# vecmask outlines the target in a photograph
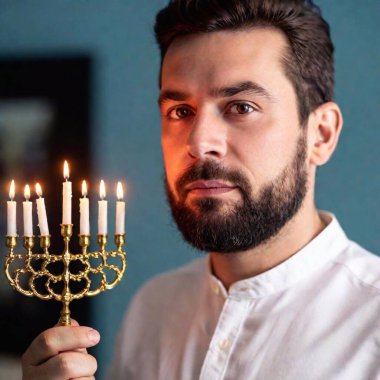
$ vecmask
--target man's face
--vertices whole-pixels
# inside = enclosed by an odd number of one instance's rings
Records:
[[[281,60],[286,48],[286,38],[275,29],[261,28],[242,31],[217,32],[177,38],[169,48],[164,60],[162,69],[160,102],[162,118],[162,143],[165,165],[167,194],[174,218],[186,240],[201,250],[220,252],[230,252],[243,251],[261,244],[274,236],[297,212],[307,191],[306,144],[306,133],[299,123],[296,95],[291,83],[285,75]]]

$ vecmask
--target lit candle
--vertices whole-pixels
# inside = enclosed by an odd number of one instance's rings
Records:
[[[82,196],[83,196],[80,200],[80,234],[83,235],[90,235],[90,231],[89,212],[89,200],[87,197],[87,188],[86,181],[82,181]]]
[[[64,161],[64,174],[65,182],[63,182],[63,196],[62,211],[63,209],[62,216],[62,224],[71,224],[72,192],[72,184],[69,180],[68,182],[69,176],[69,169],[67,161]]]
[[[125,232],[125,203],[123,200],[123,188],[121,182],[118,182],[117,187],[117,197],[118,201],[116,203],[116,229],[115,233],[118,234],[124,234]]]
[[[30,197],[30,189],[29,185],[26,185],[24,190],[24,194],[25,200],[23,203],[23,217],[24,235],[25,237],[29,237],[33,236],[33,232],[32,211],[32,203],[33,202],[29,201]]]
[[[46,210],[44,200],[44,198],[42,198],[42,191],[41,187],[39,183],[37,183],[36,186],[36,192],[39,198],[36,199],[37,209],[39,227],[41,236],[45,236],[49,235],[49,231],[47,219]]]
[[[16,219],[16,202],[13,200],[15,195],[15,183],[13,179],[11,182],[9,194],[10,201],[7,201],[7,236],[13,236],[13,237],[17,236]]]
[[[98,212],[98,234],[101,235],[106,235],[107,233],[107,201],[103,199],[106,197],[105,185],[103,180],[101,180],[100,185],[100,196],[101,200],[99,201],[98,202],[99,211]]]

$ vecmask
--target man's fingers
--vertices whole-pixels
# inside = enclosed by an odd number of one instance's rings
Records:
[[[61,326],[49,329],[39,335],[32,343],[24,354],[22,360],[25,365],[38,365],[44,362],[53,356],[65,351],[71,351],[94,346],[99,342],[100,336],[98,332],[90,327],[76,326]]]
[[[79,326],[79,324],[76,320],[71,318],[71,326]]]
[[[41,365],[33,369],[33,372],[36,379],[41,380],[49,380],[76,379],[93,379],[97,368],[97,363],[95,357],[86,354],[75,352],[64,352],[53,357]]]
[[[69,325],[74,326],[79,326],[79,324],[76,320],[71,318],[71,324]],[[78,352],[87,353],[87,349],[85,348],[81,348],[79,349],[75,349],[74,351]],[[55,326],[57,327],[62,326],[57,323]],[[75,380],[77,380],[76,378]]]

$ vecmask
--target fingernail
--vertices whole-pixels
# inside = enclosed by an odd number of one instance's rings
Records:
[[[88,330],[88,336],[89,340],[93,343],[98,343],[98,342],[100,339],[100,333],[99,335],[98,331],[94,330],[90,330],[89,332]]]

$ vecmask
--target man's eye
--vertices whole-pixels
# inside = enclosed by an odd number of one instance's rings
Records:
[[[245,114],[250,113],[256,110],[253,106],[247,103],[235,103],[228,109],[228,113],[237,114]]]
[[[187,107],[182,106],[178,106],[170,110],[167,115],[169,119],[179,120],[187,117],[192,115],[193,114],[192,110]]]

